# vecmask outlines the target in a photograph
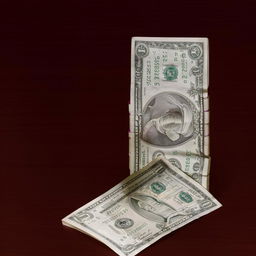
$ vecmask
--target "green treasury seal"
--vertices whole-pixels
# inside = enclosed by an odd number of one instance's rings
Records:
[[[193,200],[190,194],[186,192],[181,191],[179,194],[179,198],[183,201],[187,203],[189,203],[193,201]]]
[[[150,187],[151,187],[151,189],[154,193],[159,194],[165,191],[166,190],[166,186],[162,183],[160,182],[156,182],[152,183]]]
[[[164,77],[166,80],[171,81],[177,79],[178,75],[178,71],[177,67],[173,65],[168,65],[170,66],[165,67],[164,72],[163,70]]]

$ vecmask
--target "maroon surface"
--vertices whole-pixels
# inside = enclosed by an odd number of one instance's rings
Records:
[[[128,111],[130,72],[130,40],[132,36],[209,36],[210,48],[211,148],[212,159],[210,189],[225,207],[194,222],[166,237],[141,253],[141,255],[219,255],[246,256],[256,255],[255,222],[256,215],[255,194],[255,129],[255,56],[255,15],[252,1],[175,1],[163,3],[159,1],[112,2],[84,1],[56,1],[46,2],[2,1],[0,20],[0,128],[1,204],[0,256],[37,256],[70,255],[83,256],[116,255],[112,251],[99,242],[79,232],[62,226],[61,218],[107,190],[128,175]]]

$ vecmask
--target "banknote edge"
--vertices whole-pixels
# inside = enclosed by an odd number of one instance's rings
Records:
[[[98,196],[94,199],[90,201],[84,205],[80,207],[76,210],[69,214],[63,218],[62,217],[62,221],[68,218],[77,212],[79,212],[81,209],[89,206],[89,204],[92,204],[96,202],[102,197],[106,195],[108,193],[110,193],[118,188],[119,185],[120,187],[120,183],[124,183],[130,181],[128,180],[132,179],[141,174],[141,173],[149,168],[157,162],[159,161],[159,158],[157,158],[155,159],[149,163],[144,167],[138,171],[135,172],[128,176],[122,180],[117,184],[100,195]]]
[[[132,42],[138,40],[146,40],[159,41],[163,41],[163,40],[172,42],[173,40],[178,41],[176,42],[183,41],[187,42],[196,41],[206,43],[208,43],[209,39],[208,37],[167,37],[169,36],[163,37],[151,37],[137,36],[133,36],[132,38]]]

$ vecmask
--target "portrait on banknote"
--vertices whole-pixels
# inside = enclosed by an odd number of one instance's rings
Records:
[[[143,129],[142,138],[144,141],[157,146],[175,146],[188,140],[193,136],[193,112],[191,106],[191,102],[183,96],[176,93],[168,92],[155,95],[152,99],[150,99],[143,112]]]

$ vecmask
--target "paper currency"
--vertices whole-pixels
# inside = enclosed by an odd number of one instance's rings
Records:
[[[131,97],[129,109],[130,115],[129,151],[130,157],[130,169],[131,173],[137,171],[158,156],[164,156],[172,163],[206,188],[208,187],[209,169],[209,117],[208,82],[208,38],[167,38],[133,37],[132,42],[131,65]]]
[[[221,205],[209,192],[187,175],[171,164],[163,158],[157,158],[143,169],[133,174],[105,193],[94,200],[88,203],[66,217],[62,220],[63,224],[76,229],[89,235],[97,239],[105,244],[121,256],[131,256],[135,255],[162,237],[168,234],[190,222],[219,208]]]

